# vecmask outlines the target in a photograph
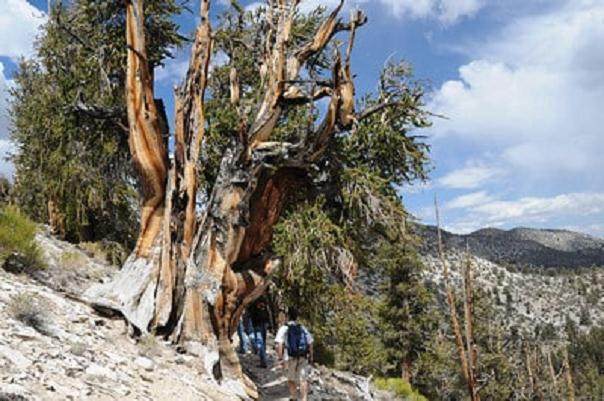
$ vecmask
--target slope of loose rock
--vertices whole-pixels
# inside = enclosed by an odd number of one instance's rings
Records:
[[[202,358],[177,353],[174,347],[154,337],[148,337],[136,341],[127,335],[127,325],[120,318],[110,319],[98,315],[87,305],[78,300],[80,294],[93,283],[108,279],[117,268],[91,257],[78,247],[56,239],[42,231],[37,237],[47,265],[45,270],[26,275],[16,275],[0,269],[0,400],[32,401],[43,400],[137,400],[222,401],[239,400],[243,398],[238,390],[225,384],[221,385],[202,373]],[[367,378],[321,368],[312,371],[312,400],[341,400],[362,401],[387,398],[375,398]],[[245,370],[257,383],[263,400],[276,400],[287,399],[287,388],[281,369],[257,369],[255,360],[249,356],[243,360]],[[27,311],[31,304],[39,305],[37,309]],[[30,320],[18,318],[22,315],[30,316]]]
[[[0,394],[20,394],[31,400],[165,400],[169,399],[190,400],[236,400],[240,399],[226,389],[221,388],[208,378],[200,377],[196,368],[197,361],[193,357],[177,354],[164,344],[158,343],[153,356],[142,356],[140,347],[127,337],[125,324],[118,320],[110,320],[95,315],[88,306],[66,298],[61,294],[47,288],[25,276],[17,277],[0,270]],[[9,312],[9,306],[18,294],[26,294],[45,305],[45,316],[48,328],[42,333],[14,318]]]
[[[495,306],[510,324],[532,330],[539,326],[549,325],[559,329],[565,325],[567,318],[573,320],[580,328],[585,329],[594,324],[604,324],[604,298],[600,295],[604,293],[604,269],[594,269],[591,273],[581,274],[571,274],[545,275],[537,273],[528,273],[512,272],[502,266],[471,254],[470,258],[475,278],[475,287],[482,290],[492,297]],[[446,253],[446,258],[450,271],[450,280],[452,287],[461,290],[463,286],[462,270],[467,261],[467,256],[463,251],[451,250]],[[435,255],[427,254],[422,256],[426,270],[424,274],[425,280],[442,288],[443,281],[442,264]],[[581,313],[589,314],[589,324],[582,324]]]

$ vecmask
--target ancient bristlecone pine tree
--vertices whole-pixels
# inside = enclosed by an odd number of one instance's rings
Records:
[[[350,66],[350,56],[355,29],[367,20],[361,12],[353,12],[349,22],[344,23],[337,17],[343,2],[321,23],[310,42],[295,48],[290,37],[298,0],[272,0],[267,4],[264,59],[258,63],[264,94],[255,108],[244,108],[239,105],[240,90],[236,69],[231,70],[231,103],[241,117],[235,138],[223,155],[214,187],[203,211],[196,210],[198,169],[205,168],[198,163],[207,123],[204,117],[204,103],[213,39],[209,16],[210,0],[201,0],[201,21],[197,29],[186,79],[176,92],[175,128],[173,136],[174,158],[168,156],[169,133],[160,102],[154,98],[153,77],[146,59],[143,0],[126,0],[126,21],[128,53],[126,87],[130,150],[140,177],[143,196],[140,235],[135,249],[113,281],[90,289],[85,295],[96,307],[119,311],[137,332],[164,335],[191,352],[203,355],[208,370],[217,378],[248,384],[247,390],[253,392],[253,387],[244,376],[230,341],[243,309],[264,291],[270,274],[279,265],[279,260],[267,250],[276,223],[289,194],[326,149],[335,133],[349,131],[373,110],[355,113],[354,89]],[[323,98],[329,99],[327,109],[313,130],[300,136],[295,143],[273,142],[271,137],[286,110],[296,107],[306,107]],[[306,63],[324,50],[338,32],[349,31],[349,43],[343,61],[336,45],[331,62],[331,78],[313,86],[300,84]]]

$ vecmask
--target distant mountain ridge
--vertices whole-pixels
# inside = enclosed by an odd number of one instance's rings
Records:
[[[494,228],[484,228],[468,234],[455,234],[442,229],[443,242],[446,249],[453,249],[463,251],[467,248],[474,255],[498,264],[513,264],[519,266],[529,266],[549,268],[559,267],[570,268],[604,266],[604,240],[585,234],[567,230],[539,229],[520,227],[509,230],[505,230]],[[424,241],[422,253],[434,253],[437,248],[436,244],[437,230],[435,226],[417,225],[417,233]]]

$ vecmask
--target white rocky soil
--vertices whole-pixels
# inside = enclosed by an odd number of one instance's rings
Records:
[[[528,273],[512,272],[502,266],[470,254],[470,259],[476,282],[475,287],[484,291],[492,297],[497,308],[508,317],[511,324],[531,330],[542,325],[550,325],[557,329],[564,327],[567,318],[572,319],[580,329],[586,329],[591,325],[604,323],[604,268],[585,274],[565,274],[547,275],[540,273]],[[446,252],[446,257],[450,270],[450,278],[452,286],[460,291],[463,289],[462,269],[467,262],[467,254],[454,250]],[[422,258],[426,267],[425,279],[438,285],[442,285],[443,279],[442,265],[437,257],[425,254]],[[582,324],[581,312],[589,314],[589,324]]]
[[[174,347],[153,337],[136,340],[128,337],[126,324],[119,318],[109,319],[96,314],[90,307],[78,300],[79,294],[93,282],[106,279],[116,268],[92,258],[75,246],[60,241],[42,233],[38,237],[48,265],[45,271],[32,276],[12,274],[0,269],[0,400],[180,400],[242,400],[235,389],[220,384],[201,374],[201,359],[189,355],[177,353]],[[374,400],[368,379],[319,367],[312,372],[312,400]],[[250,355],[243,357],[244,367],[250,377],[257,383],[262,400],[288,400],[287,384],[279,369],[261,369],[256,367],[257,357]],[[269,355],[274,358],[272,349]]]

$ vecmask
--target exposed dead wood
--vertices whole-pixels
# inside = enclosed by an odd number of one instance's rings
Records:
[[[535,391],[535,378],[534,378],[532,366],[530,356],[530,351],[529,346],[527,342],[524,342],[524,347],[523,347],[525,359],[525,365],[529,384],[530,394],[533,394]]]
[[[56,202],[53,198],[49,198],[47,202],[47,207],[48,223],[50,227],[51,233],[58,236],[63,238],[65,235],[65,220],[64,216],[60,211],[60,210],[57,206]]]
[[[553,388],[553,392],[556,396],[558,393],[558,388],[557,377],[554,366],[552,361],[551,352],[549,349],[547,352],[547,360],[549,373]]]
[[[464,279],[465,297],[464,302],[465,324],[466,347],[468,355],[468,376],[470,384],[471,398],[473,400],[479,400],[477,384],[478,352],[474,337],[473,321],[474,317],[474,300],[473,283],[472,264],[469,256],[469,252],[466,252],[466,263],[464,271]]]
[[[443,276],[446,295],[450,313],[451,324],[460,361],[462,373],[467,385],[471,401],[479,401],[480,399],[478,392],[479,388],[477,385],[477,352],[473,335],[473,289],[471,267],[469,260],[465,269],[464,280],[464,285],[465,291],[464,295],[465,329],[466,340],[464,346],[464,339],[457,314],[455,297],[450,285],[448,268],[444,254],[440,225],[440,214],[436,197],[434,202],[436,215],[437,231],[438,253],[443,269]]]
[[[574,386],[572,374],[569,358],[568,349],[564,348],[563,353],[563,362],[565,378],[566,382],[567,390],[568,401],[575,401]]]
[[[126,99],[130,131],[129,142],[132,157],[139,174],[142,191],[141,229],[136,248],[137,255],[144,257],[148,256],[149,250],[158,235],[162,225],[164,200],[168,167],[167,153],[163,138],[162,126],[154,98],[153,85],[147,59],[144,29],[144,13],[142,0],[126,1],[126,30],[128,50],[127,60]]]
[[[100,308],[120,311],[136,332],[162,334],[192,353],[203,354],[206,373],[237,386],[248,396],[258,397],[253,384],[244,374],[232,346],[231,339],[243,309],[266,290],[271,275],[281,262],[269,252],[273,230],[292,191],[305,180],[312,163],[322,156],[336,131],[350,129],[356,122],[353,80],[350,59],[356,29],[367,21],[361,12],[353,13],[349,23],[341,23],[337,17],[343,2],[321,24],[310,41],[297,49],[291,48],[291,31],[298,0],[270,1],[268,15],[269,27],[263,66],[263,94],[253,117],[246,115],[240,104],[242,95],[237,72],[233,67],[230,72],[230,100],[241,118],[237,136],[223,155],[215,183],[203,216],[196,210],[198,163],[205,132],[205,98],[213,39],[209,16],[210,0],[201,0],[200,9],[201,21],[197,29],[186,78],[175,94],[174,162],[170,164],[167,153],[167,128],[163,112],[153,97],[153,84],[146,56],[143,0],[126,0],[128,57],[126,94],[131,152],[141,178],[143,205],[140,235],[136,249],[112,282],[92,288],[85,295],[86,300]],[[326,96],[330,97],[329,111],[322,122],[299,144],[270,142],[271,136],[285,108],[311,103]],[[335,33],[346,30],[351,33],[344,63],[337,51],[334,57],[331,80],[306,94],[297,84],[302,67],[311,57],[324,50]],[[349,263],[349,276],[355,275],[356,265]],[[249,128],[246,121],[254,121]]]
[[[449,277],[448,266],[445,259],[440,227],[440,215],[437,201],[435,198],[435,208],[437,227],[438,254],[443,268],[443,276],[447,301],[449,308],[452,328],[455,339],[458,355],[460,358],[462,373],[466,382],[469,382],[468,365],[467,357],[465,351],[463,338],[457,314],[455,298],[449,282]]]
[[[180,147],[177,162],[177,168],[182,171],[182,181],[177,185],[178,190],[184,192],[181,196],[186,204],[182,246],[183,258],[189,256],[194,235],[196,220],[197,167],[201,143],[205,134],[205,95],[212,48],[212,33],[209,16],[210,0],[202,0],[200,7],[201,21],[197,29],[191,55],[190,63],[185,83],[177,93],[179,109],[176,114],[177,119],[176,126],[181,131],[176,133]]]

